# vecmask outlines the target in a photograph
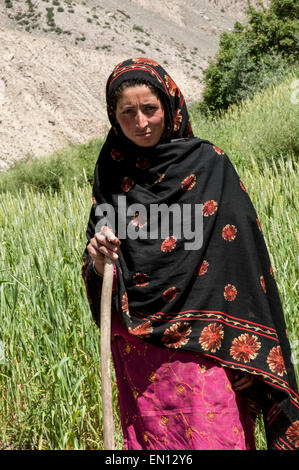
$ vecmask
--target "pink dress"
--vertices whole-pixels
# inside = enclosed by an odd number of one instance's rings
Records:
[[[232,387],[233,370],[222,367],[212,359],[196,353],[175,349],[161,348],[150,344],[130,334],[123,325],[118,314],[114,314],[112,321],[112,352],[116,373],[119,396],[119,402],[125,449],[130,450],[238,450],[255,449],[253,426],[248,406],[241,392],[235,392]]]

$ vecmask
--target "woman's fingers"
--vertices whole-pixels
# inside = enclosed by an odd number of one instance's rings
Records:
[[[95,260],[97,260],[103,257],[103,255],[99,250],[99,246],[95,237],[90,240],[90,242],[87,247],[87,250],[90,256]]]
[[[98,247],[100,248],[104,246],[105,247],[112,252],[117,253],[119,250],[119,244],[117,244],[116,239],[117,241],[116,237],[111,239],[112,238],[109,238],[105,235],[100,232],[95,234],[95,238],[97,242]]]
[[[94,237],[94,238],[90,240],[90,242],[87,247],[87,250],[89,254],[94,261],[102,260],[104,256],[108,256],[110,259],[114,261],[118,259],[118,255],[107,247],[99,242],[98,242],[97,238]]]
[[[102,227],[101,232],[96,233],[94,238],[98,251],[102,254],[114,260],[118,259],[118,253],[120,245],[120,241],[115,235],[112,230],[105,226],[106,227]]]
[[[99,252],[105,256],[109,257],[110,259],[114,261],[118,259],[118,254],[112,251],[103,245],[99,248]]]

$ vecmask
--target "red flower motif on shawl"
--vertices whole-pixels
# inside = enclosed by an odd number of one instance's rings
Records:
[[[130,178],[129,177],[125,177],[122,179],[121,188],[124,192],[128,192],[134,185],[134,181]]]
[[[178,96],[180,96],[180,91],[176,84],[171,78],[170,76],[166,75],[164,77],[166,85],[169,91],[172,96],[175,96],[178,91]]]
[[[174,126],[173,130],[176,131],[180,128],[182,120],[181,110],[179,109],[177,109],[174,114]]]
[[[296,447],[299,447],[299,420],[296,420],[289,426],[286,432],[287,439]]]
[[[203,215],[207,217],[208,216],[212,215],[216,212],[218,208],[218,204],[217,202],[213,200],[208,200],[210,201],[206,201],[203,206]]]
[[[155,67],[159,66],[159,64],[155,61],[151,59],[147,58],[137,58],[132,60],[136,63],[151,65]]]
[[[149,277],[147,274],[143,273],[136,273],[133,277],[133,281],[135,285],[139,287],[143,287],[149,284]]]
[[[129,312],[128,297],[126,292],[122,297],[121,302],[121,308],[123,312],[124,313],[129,316],[130,316]]]
[[[150,162],[149,160],[142,157],[138,157],[136,160],[136,167],[140,169],[148,169],[150,166]]]
[[[237,232],[237,228],[233,225],[228,224],[223,228],[222,233],[222,235],[223,239],[230,242],[234,240],[236,237]]]
[[[262,288],[264,292],[265,294],[266,292],[266,286],[265,281],[263,276],[261,274],[260,279],[260,283]]]
[[[124,158],[122,154],[118,150],[114,149],[111,152],[111,156],[113,160],[118,161],[122,161]]]
[[[128,329],[129,333],[135,336],[141,336],[145,337],[150,335],[152,333],[153,329],[150,321],[147,321],[143,323],[132,329],[130,326]]]
[[[243,191],[247,193],[247,191],[242,181],[241,180],[240,178],[239,182],[240,180],[240,185]]]
[[[283,375],[286,371],[284,361],[282,354],[281,347],[277,346],[272,348],[267,358],[267,362],[271,371],[275,373],[280,376],[284,376]]]
[[[181,188],[186,191],[188,191],[192,189],[195,186],[196,182],[196,176],[193,174],[191,174],[185,178],[181,183]]]
[[[176,243],[177,239],[175,237],[171,236],[169,237],[168,237],[162,242],[161,249],[162,252],[169,252],[173,251],[176,245]]]
[[[234,301],[237,295],[237,290],[235,286],[230,284],[227,284],[224,289],[224,296],[227,301]]]
[[[160,183],[165,177],[165,173],[162,173],[160,177],[153,183],[155,184]]]
[[[251,360],[256,358],[258,354],[258,350],[261,348],[261,344],[258,340],[257,336],[246,333],[241,335],[233,340],[232,345],[230,349],[230,354],[235,360],[239,361],[248,362]]]
[[[207,271],[209,266],[209,264],[206,260],[202,260],[204,261],[199,265],[197,267],[195,271],[195,274],[199,276],[200,276],[204,275]]]
[[[220,148],[213,145],[213,149],[220,155],[222,155],[226,153]]]
[[[169,303],[173,301],[176,297],[178,293],[177,288],[173,286],[163,292],[163,298],[165,302]]]
[[[189,341],[189,337],[192,331],[190,325],[186,321],[181,323],[176,323],[170,327],[165,330],[162,339],[164,345],[169,348],[173,348],[177,349],[184,345]]]
[[[132,218],[131,223],[137,227],[141,227],[140,228],[144,227],[147,223],[147,219],[145,214],[143,213],[140,214],[137,210]]]
[[[218,325],[217,323],[212,323],[203,329],[199,339],[199,342],[204,350],[207,351],[215,352],[221,348],[221,343],[224,336],[224,333],[223,328],[221,324]]]

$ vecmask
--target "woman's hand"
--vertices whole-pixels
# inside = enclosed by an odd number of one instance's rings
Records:
[[[236,371],[234,375],[234,378],[233,387],[235,391],[239,391],[247,388],[253,385],[254,381],[255,381],[255,377],[251,374],[245,373],[247,372]]]
[[[103,275],[104,267],[104,258],[105,256],[109,257],[112,261],[116,261],[118,258],[118,254],[120,246],[120,241],[115,235],[111,229],[106,226],[103,226],[100,232],[95,233],[95,235],[90,241],[87,247],[88,252],[91,257],[94,261],[95,268],[99,274]]]

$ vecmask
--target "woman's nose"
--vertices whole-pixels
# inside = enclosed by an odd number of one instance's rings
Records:
[[[141,128],[145,128],[147,126],[148,122],[147,118],[143,112],[142,111],[138,111],[136,117],[136,124]]]

